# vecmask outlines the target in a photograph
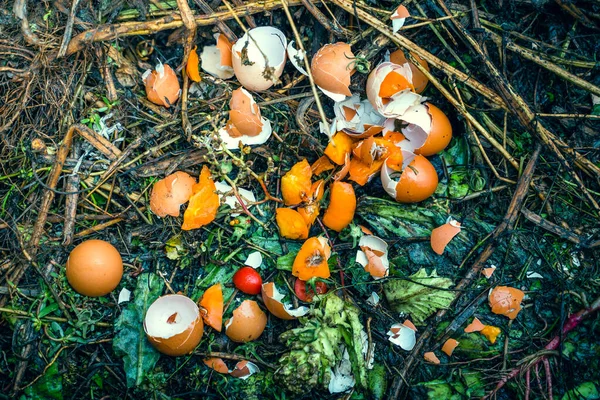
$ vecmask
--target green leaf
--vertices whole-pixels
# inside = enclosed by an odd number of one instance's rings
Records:
[[[439,277],[435,270],[429,275],[423,267],[418,271],[407,279],[409,280],[391,280],[384,283],[383,286],[384,293],[393,310],[399,313],[410,314],[412,321],[416,324],[422,324],[425,319],[438,310],[448,308],[455,297],[454,291],[442,290],[449,288],[453,282],[447,278]]]
[[[51,304],[43,308],[39,313],[38,318],[42,318],[55,311],[59,308],[57,303],[51,303]]]
[[[181,235],[175,235],[168,240],[165,245],[165,252],[168,259],[173,260],[177,260],[187,253]]]
[[[276,268],[280,270],[288,271],[292,271],[293,263],[298,252],[289,252],[289,253],[283,256],[278,257],[277,260]]]
[[[153,369],[160,356],[159,352],[153,348],[147,340],[143,326],[143,320],[148,307],[159,297],[162,292],[164,284],[162,279],[153,273],[144,273],[138,277],[137,286],[133,294],[134,300],[130,302],[117,319],[115,325],[115,336],[113,342],[114,352],[123,359],[128,388],[141,384],[147,372]]]
[[[63,399],[62,392],[63,388],[62,383],[62,376],[59,372],[58,367],[58,363],[55,362],[49,367],[44,375],[33,385],[25,389],[24,392],[28,399],[37,400],[43,400],[50,399],[61,400]]]
[[[368,387],[373,400],[380,400],[385,398],[385,394],[387,389],[386,371],[384,366],[380,364],[375,364],[372,369],[368,373]]]
[[[569,390],[562,398],[561,400],[573,400],[578,399],[593,400],[600,399],[600,392],[598,391],[597,382],[584,382],[573,389]]]

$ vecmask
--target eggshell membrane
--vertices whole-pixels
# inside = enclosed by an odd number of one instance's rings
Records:
[[[506,316],[511,320],[516,318],[521,309],[521,302],[524,296],[524,292],[515,288],[504,286],[498,286],[491,290],[488,297],[489,304],[493,313]]]
[[[342,42],[338,42],[334,44],[328,44],[319,49],[312,59],[311,66],[311,71],[316,85],[324,91],[324,93],[336,101],[340,101],[344,100],[346,96],[352,96],[349,87],[351,80],[351,76],[354,71],[354,57],[349,44]]]
[[[353,220],[356,207],[356,198],[354,190],[350,183],[336,181],[332,183],[330,191],[330,203],[323,217],[322,221],[324,225],[333,230],[339,232],[349,225]]]
[[[438,254],[442,255],[446,247],[450,242],[461,230],[460,225],[458,221],[453,220],[443,225],[432,230],[430,241],[432,249]]]
[[[288,208],[276,208],[276,220],[280,234],[282,237],[294,240],[299,239],[306,239],[308,236],[308,228],[307,223],[302,215],[298,211]]]
[[[452,139],[452,127],[448,118],[439,108],[430,103],[426,103],[431,119],[431,130],[424,144],[419,148],[415,150],[415,154],[420,154],[426,156],[437,154],[446,148]]]
[[[440,364],[440,360],[439,359],[435,354],[434,352],[428,352],[424,353],[424,359],[429,362],[435,364]]]
[[[286,56],[287,40],[284,35],[278,28],[266,26],[251,29],[232,46],[232,63],[235,75],[243,86],[249,90],[256,91],[263,91],[268,89],[276,83],[281,75],[285,66]],[[268,65],[269,71],[265,71]],[[265,77],[265,72],[267,72],[267,77]]]
[[[256,301],[250,300],[246,300],[241,303],[241,305],[233,311],[233,316],[226,323],[226,334],[233,342],[243,343],[255,340],[260,337],[266,327],[267,317],[265,313],[261,310]]]
[[[273,282],[269,282],[262,285],[261,295],[265,305],[270,312],[278,318],[286,320],[290,320],[306,314],[308,311],[308,307],[300,307],[294,310],[290,305],[284,305],[280,300],[284,297],[277,289]]]
[[[412,72],[412,83],[414,87],[416,93],[421,94],[426,88],[428,84],[429,80],[413,63],[407,60],[403,51],[400,49],[390,54],[390,61],[395,64],[401,65],[407,63],[408,63]],[[420,57],[415,53],[412,53],[412,56],[428,71],[430,71],[429,65],[425,60]]]
[[[154,71],[152,71],[148,74],[144,74],[143,80],[145,84],[146,93],[149,101],[155,104],[163,106],[167,108],[176,103],[181,92],[179,82],[176,74],[172,68],[167,64],[159,64]]]
[[[202,61],[201,68],[208,73],[221,79],[228,79],[234,76],[234,73],[232,65],[232,46],[227,37],[217,32],[214,36],[216,41],[216,45],[209,46],[205,46],[200,56]]]
[[[109,293],[117,287],[123,275],[123,265],[121,256],[117,249],[109,243],[103,240],[91,239],[81,243],[72,250],[66,262],[66,276],[69,283],[74,290],[83,295],[91,297],[96,297],[103,296]]]
[[[472,322],[464,329],[464,332],[467,333],[478,332],[482,330],[485,326],[478,318],[474,318]]]
[[[292,268],[292,275],[301,280],[306,281],[314,277],[326,279],[330,277],[330,271],[327,261],[331,254],[331,250],[325,238],[321,237],[311,237],[305,241],[295,258]]]
[[[212,358],[208,358],[204,360],[203,361],[206,366],[214,370],[219,373],[224,374],[229,374],[230,372],[229,368],[228,368],[223,359],[219,358],[213,357]]]
[[[186,173],[181,171],[177,171],[154,184],[150,197],[150,208],[154,214],[160,217],[164,217],[168,215],[175,217],[180,216],[180,206],[188,201],[192,195],[193,187],[196,183],[196,179]]]
[[[164,354],[172,356],[181,356],[192,352],[199,343],[203,334],[203,322],[197,305],[192,300],[185,296],[177,294],[161,296],[148,308],[144,321],[144,329],[150,343],[159,351]]]
[[[442,352],[443,352],[449,356],[451,356],[455,348],[458,346],[459,342],[455,339],[449,338],[444,344],[442,347]]]
[[[414,203],[422,201],[428,198],[435,192],[438,182],[438,177],[434,167],[426,158],[420,155],[405,155],[404,160],[405,166],[398,182],[391,175],[395,172],[385,162],[381,170],[381,177],[383,186],[387,193],[398,201],[404,203]]]
[[[221,333],[222,327],[222,319],[224,307],[222,288],[220,282],[208,288],[204,293],[200,301],[200,310],[204,323]]]

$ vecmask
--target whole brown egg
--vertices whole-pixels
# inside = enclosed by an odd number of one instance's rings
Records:
[[[66,264],[66,276],[69,283],[75,291],[83,295],[93,297],[103,296],[109,293],[117,287],[123,275],[123,265],[121,256],[117,249],[108,242],[101,240],[94,239],[85,241],[74,248],[71,252]]]

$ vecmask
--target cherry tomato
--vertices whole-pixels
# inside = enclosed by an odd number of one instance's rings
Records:
[[[296,295],[301,301],[310,302],[313,300],[314,294],[312,287],[306,285],[306,282],[299,279],[296,279],[295,283],[294,288]],[[327,285],[323,282],[317,281],[315,285],[316,293],[319,294],[323,294],[327,293],[328,289]]]
[[[246,294],[255,295],[261,293],[262,279],[258,272],[251,267],[245,266],[236,272],[233,277],[233,282],[236,288]]]

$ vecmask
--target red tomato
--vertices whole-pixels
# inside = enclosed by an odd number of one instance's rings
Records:
[[[236,272],[233,277],[233,282],[236,288],[246,294],[255,295],[261,293],[262,279],[258,272],[251,267],[245,266]]]
[[[310,302],[313,300],[314,294],[312,287],[308,286],[307,288],[306,282],[299,279],[296,279],[295,283],[294,288],[296,295],[301,301]],[[317,281],[315,285],[316,293],[319,294],[325,294],[328,290],[327,285],[323,282]]]

